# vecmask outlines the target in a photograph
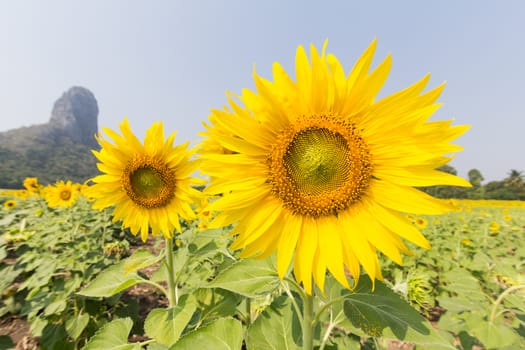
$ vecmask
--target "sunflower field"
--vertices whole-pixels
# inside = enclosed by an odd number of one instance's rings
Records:
[[[29,326],[26,336],[37,339],[40,349],[180,349],[193,348],[195,343],[214,350],[218,339],[227,343],[224,348],[240,349],[243,345],[249,349],[300,349],[301,330],[298,320],[300,313],[295,307],[301,300],[293,288],[293,279],[279,280],[272,257],[265,260],[241,260],[227,249],[232,241],[225,230],[207,229],[209,218],[204,216],[190,223],[183,223],[184,230],[174,241],[173,253],[178,290],[177,307],[168,309],[168,298],[161,292],[166,285],[166,270],[157,253],[164,249],[164,239],[151,237],[145,244],[113,222],[109,212],[92,209],[88,198],[83,195],[81,185],[66,187],[62,183],[57,186],[64,192],[71,191],[73,200],[66,206],[49,206],[44,194],[23,190],[3,192],[0,200],[2,207],[0,220],[1,294],[0,315],[4,325],[16,318],[26,320]],[[384,281],[376,283],[373,293],[369,280],[361,280],[356,290],[347,292],[331,278],[327,278],[325,295],[319,295],[313,306],[319,322],[314,334],[315,345],[327,349],[516,349],[525,347],[525,244],[523,238],[525,227],[525,202],[482,201],[452,201],[456,211],[440,216],[405,216],[413,225],[421,229],[433,246],[430,250],[417,250],[399,266],[382,257]],[[10,348],[17,341],[5,334],[1,337],[0,348]]]
[[[347,75],[337,57],[311,45],[309,58],[303,46],[297,47],[294,81],[279,63],[273,63],[273,82],[254,73],[255,90],[243,89],[241,95],[228,94],[228,105],[221,109],[212,109],[199,145],[175,144],[175,132],[165,135],[163,122],[153,122],[142,141],[133,133],[126,117],[117,131],[106,128],[95,137],[101,148],[93,151],[100,174],[79,185],[65,179],[43,187],[35,177],[23,180],[25,189],[1,192],[0,243],[1,328],[0,349],[17,346],[47,349],[149,349],[153,350],[204,349],[510,349],[525,348],[525,246],[523,242],[525,205],[521,202],[439,200],[419,189],[434,186],[472,187],[471,182],[441,170],[462,147],[451,143],[470,128],[466,125],[453,125],[453,120],[435,121],[429,119],[441,104],[436,102],[445,84],[426,90],[429,74],[407,88],[375,101],[378,93],[387,78],[392,64],[390,55],[371,70],[376,44],[374,39]],[[10,335],[25,324],[29,328],[22,345]]]

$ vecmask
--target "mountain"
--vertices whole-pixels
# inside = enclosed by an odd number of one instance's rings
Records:
[[[4,132],[0,132],[0,188],[21,188],[24,177],[37,177],[42,184],[52,183],[59,180],[71,180],[77,182],[82,182],[97,174],[96,161],[90,150],[100,148],[94,137],[98,130],[98,104],[92,92],[82,87],[72,87],[64,93],[54,104],[48,123],[9,130]]]

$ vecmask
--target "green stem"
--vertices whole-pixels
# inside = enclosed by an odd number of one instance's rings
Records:
[[[521,289],[525,289],[525,285],[518,285],[510,287],[500,294],[496,301],[494,303],[490,317],[489,322],[493,322],[496,316],[497,308],[506,296],[514,291]]]
[[[245,302],[246,308],[246,315],[245,317],[246,325],[248,328],[251,324],[251,300],[250,298],[246,298]]]
[[[168,290],[167,291],[164,287],[157,283],[153,281],[149,280],[144,280],[139,283],[143,284],[147,284],[155,287],[158,289],[169,299],[169,295]]]
[[[331,321],[326,330],[321,343],[319,350],[324,350],[326,344],[328,340],[333,329],[336,325],[337,324]]]
[[[297,315],[297,316],[302,324],[303,320],[302,312],[299,307],[287,283],[282,283],[281,281],[281,285],[286,293],[290,299]],[[301,290],[303,297],[304,300],[304,292]]]
[[[345,299],[344,297],[340,297],[340,298],[333,299],[331,300],[327,303],[322,306],[316,314],[313,320],[314,323],[318,321],[319,317],[321,316],[323,312],[330,308],[334,304],[344,301]]]
[[[309,295],[305,293],[303,301],[303,321],[302,325],[303,335],[303,347],[302,345],[303,350],[313,350],[313,303],[314,297],[313,295]]]
[[[177,294],[175,280],[173,264],[173,238],[166,238],[165,240],[166,244],[165,249],[166,255],[165,253],[166,264],[168,272],[168,293],[169,307],[173,307],[173,306],[177,305],[178,300],[177,299]]]

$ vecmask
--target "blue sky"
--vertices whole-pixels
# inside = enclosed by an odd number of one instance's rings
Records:
[[[328,38],[328,51],[334,53],[349,71],[360,54],[374,38],[378,39],[376,65],[388,52],[394,56],[391,74],[379,96],[384,96],[403,88],[430,72],[432,87],[447,80],[447,86],[439,101],[444,104],[433,119],[455,119],[457,124],[470,124],[473,128],[455,142],[466,148],[451,163],[463,177],[471,167],[480,169],[486,180],[500,180],[511,168],[525,171],[525,118],[523,106],[525,99],[525,1],[325,1],[217,1],[138,1],[128,0],[54,1],[0,1],[0,131],[48,122],[53,102],[68,88],[75,85],[83,86],[95,93],[99,106],[99,126],[114,128],[127,115],[133,130],[141,136],[153,121],[163,120],[167,132],[178,130],[177,143],[198,140],[198,133],[213,108],[221,108],[226,102],[225,91],[240,92],[243,87],[253,88],[252,72],[255,64],[260,75],[271,78],[271,64],[278,60],[292,75],[296,46],[312,44],[319,46]]]

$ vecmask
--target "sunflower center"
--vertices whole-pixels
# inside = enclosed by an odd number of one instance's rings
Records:
[[[350,167],[348,153],[348,145],[344,138],[339,134],[323,128],[312,128],[299,131],[288,146],[283,160],[285,168],[291,179],[296,185],[297,189],[305,193],[316,194],[323,194],[329,191],[334,190],[344,185]]]
[[[269,181],[272,186],[272,192],[283,201],[283,204],[296,214],[316,217],[328,215],[335,215],[339,212],[346,209],[360,199],[369,185],[372,172],[369,151],[354,125],[343,120],[329,115],[315,115],[300,118],[280,135],[268,159],[268,163],[270,176]]]
[[[146,208],[153,208],[165,206],[173,198],[175,191],[175,174],[164,163],[148,156],[137,156],[129,162],[122,174],[121,178],[124,190],[130,199],[139,206]]]
[[[67,201],[71,198],[71,191],[67,190],[62,190],[59,195],[62,200]]]

